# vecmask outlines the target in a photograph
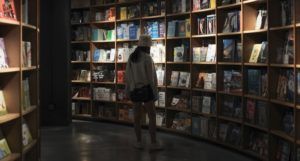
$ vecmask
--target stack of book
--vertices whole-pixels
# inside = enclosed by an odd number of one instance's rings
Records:
[[[192,117],[192,135],[204,137],[204,138],[213,137],[214,133],[215,130],[216,132],[216,120],[204,117],[198,116],[200,117]]]
[[[172,3],[172,13],[184,13],[190,11],[190,0],[173,0]]]
[[[94,67],[92,74],[92,78],[93,82],[114,82],[115,80],[115,71],[113,66],[109,66],[105,65],[107,66],[98,66]]]
[[[192,96],[192,111],[195,112],[206,114],[216,114],[216,98],[214,96],[206,95],[202,95],[200,96]]]
[[[72,102],[72,115],[86,114],[90,114],[90,104],[86,102]]]
[[[116,38],[116,34],[115,29],[109,30],[96,28],[92,28],[92,41],[114,41]]]
[[[242,43],[235,39],[223,39],[223,54],[222,61],[227,62],[241,62],[242,54]]]
[[[197,18],[198,30],[198,35],[215,34],[216,32],[216,15],[214,14],[209,15],[205,16],[207,17]]]
[[[214,9],[216,6],[216,1],[214,0],[193,0],[193,11],[196,11],[204,9],[210,9],[208,8]]]
[[[166,92],[162,91],[159,91],[158,94],[158,99],[159,100],[155,101],[155,106],[158,107],[166,107],[166,101],[165,103],[166,99]]]
[[[170,108],[181,110],[190,110],[190,104],[189,93],[185,91],[181,91],[181,94],[180,95],[176,95],[172,97],[170,106],[172,107]]]
[[[110,7],[112,8],[107,9],[104,11],[95,12],[95,21],[115,21],[116,17],[116,8],[114,7]]]
[[[194,63],[205,62],[215,62],[216,60],[216,44],[209,44],[208,46],[196,47],[193,48],[193,61]]]
[[[173,48],[173,56],[174,54],[173,61],[176,62],[184,62],[188,61],[189,53],[189,46],[185,44],[181,44],[181,46],[177,46]]]
[[[170,37],[189,37],[191,35],[191,31],[190,27],[191,29],[190,19],[187,19],[183,20],[174,20],[168,21],[168,29],[167,36]]]
[[[145,34],[150,35],[152,39],[153,38],[164,38],[165,36],[165,23],[161,21],[149,21],[149,23],[148,21],[144,27],[145,33]]]
[[[114,48],[113,48],[109,50],[105,49],[95,49],[93,56],[93,62],[114,62],[115,60],[115,54],[116,52]]]
[[[277,85],[276,95],[278,100],[290,102],[293,102],[294,100],[295,87],[294,78],[295,78],[294,71],[290,69],[288,70],[281,69],[283,70],[279,70],[278,74],[279,73],[277,81],[278,82]]]
[[[72,30],[72,41],[89,41],[90,39],[91,31],[89,27],[83,26],[79,26],[81,27],[77,27]]]
[[[242,90],[242,75],[241,71],[235,70],[224,70],[223,73],[223,87],[225,92],[241,92]]]
[[[90,61],[90,50],[86,50],[80,49],[82,50],[78,49],[72,49],[72,61],[86,61],[86,62]]]
[[[165,79],[165,67],[164,69],[163,65],[159,64],[161,65],[156,65],[156,69],[157,81],[158,86],[162,86],[166,83],[164,83]]]
[[[22,41],[22,67],[31,67],[32,65],[32,51],[31,42],[26,41]]]
[[[127,6],[120,7],[120,12],[119,10],[120,16],[119,14],[120,20],[124,20],[136,18],[140,17],[140,6],[138,5],[132,5],[134,6],[129,6],[125,7]]]
[[[78,70],[73,70],[73,75],[72,80],[82,81],[89,82],[91,79],[91,72],[89,70],[77,69]]]
[[[94,100],[103,101],[116,101],[116,94],[113,89],[109,88],[101,87],[95,87],[97,88],[93,88],[93,98]]]
[[[214,72],[215,73],[210,73],[200,72],[198,75],[198,76],[195,86],[197,88],[211,90],[215,90],[216,88],[216,73]]]
[[[156,63],[164,63],[166,60],[166,54],[165,45],[161,43],[153,43],[150,49],[150,55],[152,58],[155,64]]]
[[[239,26],[241,25],[240,21],[241,17],[240,19],[241,14],[239,13],[242,11],[231,11],[233,12],[228,12],[226,18],[224,22],[223,29],[223,33],[238,32],[239,32],[241,27]]]
[[[170,81],[170,86],[177,87],[184,87],[188,88],[190,85],[190,74],[189,72],[181,71],[172,71]]]
[[[256,153],[265,158],[268,157],[269,154],[268,149],[268,135],[262,132],[256,131],[252,129],[249,129],[246,136],[246,149],[255,153]]]
[[[72,98],[90,98],[91,96],[91,91],[89,87],[73,87],[71,88]]]
[[[132,23],[122,23],[117,26],[117,39],[120,40],[137,40],[139,37],[140,33],[140,29],[139,25]]]
[[[127,62],[129,57],[132,52],[133,54],[133,52],[136,48],[136,46],[130,47],[128,47],[128,46],[124,44],[124,46],[119,48],[118,49],[117,61],[120,62]]]
[[[165,7],[165,1],[163,0],[161,0],[160,3],[156,2],[148,1],[144,2],[147,3],[143,5],[143,16],[147,17],[148,16],[154,16],[161,15],[165,15],[166,12]]]

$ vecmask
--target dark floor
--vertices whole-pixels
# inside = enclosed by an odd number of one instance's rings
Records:
[[[132,148],[132,144],[135,140],[133,129],[130,127],[114,124],[87,122],[83,122],[75,121],[71,127],[45,128],[42,129],[42,161],[252,161],[254,160],[247,157],[229,150],[211,144],[193,140],[187,138],[164,133],[159,133],[158,136],[161,143],[166,147],[164,151],[151,153],[146,149],[141,151]],[[149,143],[148,134],[145,130],[144,135],[145,140]]]

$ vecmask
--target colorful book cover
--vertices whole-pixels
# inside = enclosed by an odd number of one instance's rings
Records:
[[[3,90],[0,90],[0,116],[7,114],[7,108],[6,104]]]
[[[0,38],[0,68],[6,68],[10,67],[8,65],[8,58],[6,52],[4,40],[4,38]]]
[[[30,130],[28,126],[28,125],[24,119],[23,118],[22,127],[22,140],[23,146],[26,146],[32,142],[33,140]]]
[[[231,62],[235,61],[234,60],[236,49],[236,41],[233,39],[223,39],[223,61]]]
[[[258,61],[258,60],[260,53],[262,45],[263,44],[254,44],[253,47],[249,61],[249,63],[257,63]]]

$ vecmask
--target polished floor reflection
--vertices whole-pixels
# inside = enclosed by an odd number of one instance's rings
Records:
[[[192,140],[187,138],[164,133],[159,133],[158,136],[161,143],[165,146],[165,150],[158,152],[150,152],[146,149],[141,151],[133,148],[131,143],[135,140],[133,130],[131,127],[106,123],[85,122],[75,121],[72,126],[66,127],[48,127],[42,129],[42,161],[254,161],[251,159],[238,153],[204,142]],[[144,131],[144,140],[149,143],[148,135],[147,131]]]

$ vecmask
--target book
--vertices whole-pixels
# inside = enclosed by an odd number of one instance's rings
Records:
[[[4,91],[2,90],[0,90],[0,116],[4,115],[8,113],[7,110],[6,101],[5,100]]]
[[[27,123],[25,119],[23,119],[22,124],[22,142],[24,147],[30,144],[33,140],[30,130]]]
[[[170,37],[175,37],[176,35],[176,23],[178,22],[174,21],[169,21],[168,24],[167,36]]]
[[[29,79],[30,78],[26,78],[22,80],[22,110],[24,111],[31,106],[30,95]]]
[[[203,97],[202,108],[202,113],[207,114],[211,114],[211,104],[212,100],[211,99],[213,98],[206,96]]]
[[[231,62],[236,60],[234,60],[236,53],[236,40],[232,39],[223,39],[223,61],[228,62],[228,61]]]
[[[240,98],[238,97],[224,95],[222,102],[221,111],[222,116],[224,116],[236,119],[242,119],[243,114],[242,111],[242,102]]]
[[[179,77],[179,71],[172,71],[171,76],[170,82],[170,86],[177,86],[178,85]]]
[[[267,10],[258,10],[258,14],[256,19],[255,30],[257,30],[267,28],[266,24],[267,22],[266,23],[267,19]]]
[[[123,20],[127,19],[127,7],[121,7],[120,10],[120,19]]]
[[[216,44],[209,44],[208,46],[206,58],[206,62],[215,62],[216,56]]]
[[[28,24],[29,23],[28,18],[28,0],[23,0],[22,3],[22,19],[23,23]]]
[[[251,151],[265,158],[266,157],[268,157],[268,135],[265,133],[261,132],[257,130],[252,129],[248,128],[250,129],[246,129],[246,134],[247,132],[246,139],[246,149]]]
[[[17,20],[16,10],[14,0],[2,0],[0,1],[1,3],[0,11],[1,15],[0,13],[0,18],[4,18],[13,20]]]
[[[11,154],[11,151],[7,141],[4,135],[2,130],[0,130],[0,159],[2,159],[6,157]]]
[[[183,62],[184,61],[185,53],[185,48],[183,44],[182,46],[174,47],[174,62]]]
[[[32,53],[31,42],[26,41],[22,41],[22,63],[23,67],[31,67],[32,65]]]
[[[219,137],[221,141],[225,142],[225,140],[226,140],[229,127],[228,124],[221,123],[220,125],[219,123]]]
[[[198,23],[198,35],[202,35],[207,33],[207,25],[206,18],[199,18],[197,19]]]
[[[193,62],[195,63],[200,62],[201,58],[200,60],[201,54],[201,47],[194,47],[193,50]]]
[[[255,121],[256,106],[256,102],[255,101],[251,99],[247,99],[246,108],[246,117],[245,117],[247,122],[254,124],[255,124],[256,119]]]
[[[239,32],[240,30],[240,11],[231,11],[233,12],[228,12],[226,18],[224,22],[223,29],[223,33],[235,32]]]
[[[163,86],[164,84],[165,72],[166,71],[162,69],[164,68],[161,66],[159,67],[158,67],[156,71],[157,79],[157,85],[159,86]]]
[[[261,96],[262,94],[262,83],[261,79],[262,75],[262,71],[257,69],[248,69],[247,74],[248,72],[248,88],[247,86],[248,90],[248,94],[256,95]]]
[[[259,56],[261,51],[262,45],[263,44],[254,44],[253,47],[249,61],[249,63],[257,63],[258,61]]]
[[[184,87],[188,88],[190,84],[190,73],[188,72],[180,72],[179,76],[178,87]]]
[[[165,103],[166,99],[166,93],[161,91],[158,93],[158,107],[165,107],[166,105],[166,101]]]
[[[0,68],[7,68],[9,67],[8,62],[8,58],[6,52],[4,38],[0,38]]]
[[[185,22],[185,35],[186,37],[190,37],[191,35],[191,23],[190,19],[186,19]]]
[[[207,23],[206,21],[207,26],[205,27],[207,27],[206,32],[207,30],[207,34],[215,34],[216,32],[216,15],[214,14],[210,14],[212,15],[207,15],[206,18]],[[211,2],[213,1],[215,0],[211,0]]]

